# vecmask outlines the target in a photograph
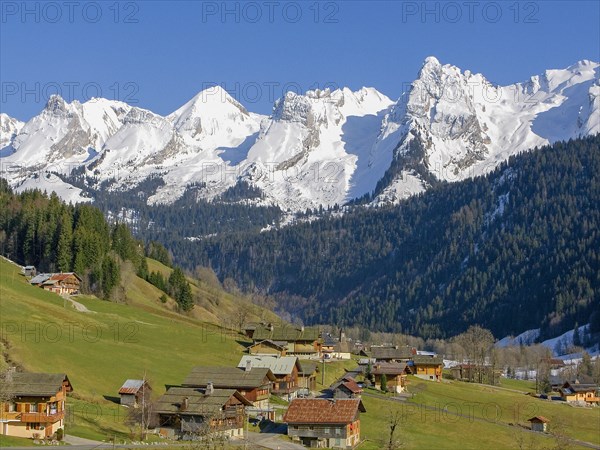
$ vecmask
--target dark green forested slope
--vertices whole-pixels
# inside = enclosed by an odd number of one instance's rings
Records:
[[[321,220],[288,227],[269,233],[233,233],[193,244],[174,240],[167,243],[180,263],[211,265],[222,278],[231,277],[247,289],[258,289],[277,294],[282,307],[311,323],[361,324],[373,330],[401,331],[428,337],[453,335],[465,330],[469,324],[479,323],[500,336],[542,326],[545,335],[573,328],[573,324],[591,321],[600,329],[600,182],[600,137],[596,136],[548,147],[514,157],[488,176],[451,184],[441,184],[424,194],[404,201],[399,206],[381,209],[355,207],[341,217],[327,216]]]

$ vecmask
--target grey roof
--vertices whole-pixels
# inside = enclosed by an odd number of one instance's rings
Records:
[[[265,343],[282,350],[286,349],[288,345],[288,341],[274,341],[270,339],[265,339],[260,341],[256,341],[249,347],[253,347],[260,344],[264,344]]]
[[[136,394],[143,386],[146,382],[143,380],[127,379],[119,390],[119,394]],[[149,386],[146,387],[149,388]]]
[[[300,361],[301,371],[300,369],[300,374],[303,376],[307,376],[311,375],[315,373],[317,368],[317,363],[314,362]]]
[[[269,368],[257,367],[252,367],[248,372],[244,368],[228,367],[207,367],[201,366],[199,367],[194,367],[182,384],[185,386],[201,387],[206,386],[212,381],[214,388],[251,389],[257,388],[267,384],[276,379]]]
[[[210,395],[206,395],[205,389],[201,388],[181,387],[170,387],[165,394],[160,397],[155,405],[154,412],[163,414],[200,415],[202,416],[219,414],[228,401],[234,396],[244,405],[249,406],[253,405],[234,389],[214,389]],[[188,400],[188,407],[182,411],[181,407],[186,397]]]
[[[52,274],[48,273],[41,273],[43,274],[38,274],[29,280],[30,284],[42,284],[52,276]]]
[[[561,389],[561,390],[568,394],[572,392],[576,393],[581,392],[598,391],[600,388],[597,384],[590,384],[574,383],[566,382]]]
[[[12,379],[8,384],[8,392],[15,396],[55,396],[62,388],[63,382],[70,383],[65,373],[56,374],[46,373],[14,373],[11,375]]]
[[[292,373],[294,366],[299,365],[298,358],[295,356],[279,356],[281,357],[265,355],[243,355],[238,365],[238,368],[245,368],[248,361],[251,361],[252,368],[268,368],[272,371],[274,375],[288,375]]]

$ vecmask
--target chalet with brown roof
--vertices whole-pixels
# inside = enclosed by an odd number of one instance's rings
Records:
[[[254,343],[248,347],[248,353],[255,355],[267,355],[282,356],[286,356],[288,343],[283,341],[273,341],[269,339],[267,339]]]
[[[373,384],[376,389],[382,389],[382,380],[385,376],[385,383],[387,390],[393,392],[400,393],[404,391],[407,385],[407,381],[406,377],[407,373],[410,373],[406,363],[378,362],[371,366],[371,374],[373,378]]]
[[[12,372],[7,375],[6,390],[11,399],[0,403],[0,434],[10,436],[25,438],[52,438],[59,429],[64,430],[67,393],[72,391],[72,386],[66,374],[36,373],[16,373]]]
[[[573,403],[578,402],[585,404],[600,404],[600,387],[596,384],[587,384],[572,382],[566,382],[559,390],[561,397],[564,401]]]
[[[346,375],[341,379],[336,382],[330,387],[330,391],[332,392],[333,398],[337,399],[352,398],[360,398],[362,394],[363,390],[358,384],[354,378],[348,375]]]
[[[321,345],[320,330],[315,327],[306,327],[302,326],[298,327],[286,324],[276,325],[270,324],[256,324],[246,327],[246,333],[251,336],[254,344],[267,340],[277,343],[278,345],[285,346],[287,355],[302,355],[306,356],[317,355],[321,354]]]
[[[72,272],[66,273],[40,274],[33,277],[30,281],[31,284],[40,287],[45,290],[61,295],[74,295],[79,293],[82,280],[76,273]]]
[[[407,363],[408,368],[412,374],[422,379],[437,381],[442,381],[443,358],[431,355],[414,355]]]
[[[251,402],[234,389],[216,389],[211,385],[204,388],[182,387],[170,387],[164,395],[155,403],[154,412],[158,415],[160,435],[166,437],[176,437],[182,439],[191,439],[195,437],[210,435],[216,433],[231,437],[243,437],[244,433],[245,413],[245,406],[251,406]]]
[[[360,399],[318,399],[296,399],[291,402],[283,418],[284,422],[288,424],[288,435],[295,441],[300,442],[304,445],[311,448],[317,447],[321,448],[352,449],[360,443],[360,413],[366,411]]]
[[[127,379],[119,390],[120,402],[121,405],[137,408],[137,407],[141,406],[144,401],[148,401],[152,390],[147,381],[143,380]]]
[[[244,368],[230,367],[213,367],[199,366],[193,368],[182,384],[185,387],[205,387],[212,383],[213,387],[219,389],[235,389],[241,394],[257,408],[266,410],[269,406],[269,398],[273,384],[277,379],[269,368],[261,367],[253,367],[252,364],[247,364]]]

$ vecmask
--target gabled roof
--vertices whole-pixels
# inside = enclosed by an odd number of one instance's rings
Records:
[[[67,279],[72,276],[76,278],[80,281],[82,280],[81,279],[76,273],[72,272],[67,272],[63,273],[56,273],[51,275],[50,280],[55,281],[63,281]]]
[[[301,369],[299,373],[303,376],[309,376],[315,373],[317,368],[317,364],[313,362],[301,361],[300,362]]]
[[[559,389],[566,394],[583,392],[598,391],[600,388],[597,384],[589,384],[575,383],[567,382]]]
[[[265,339],[263,340],[254,342],[249,348],[254,347],[258,345],[265,344],[279,350],[284,350],[287,348],[287,344],[289,344],[285,341],[274,341],[270,339]]]
[[[310,424],[348,424],[354,421],[360,412],[366,412],[365,408],[360,399],[294,399],[290,404],[282,420],[287,423]]]
[[[362,392],[362,388],[353,380],[347,380],[349,381],[345,381],[338,386],[338,388],[344,387],[349,391],[354,394],[357,394]]]
[[[50,278],[52,274],[46,273],[41,273],[43,274],[38,274],[29,280],[30,284],[41,284]]]
[[[145,383],[145,381],[143,380],[137,380],[129,379],[125,381],[125,382],[119,390],[118,394],[136,394],[142,387]],[[149,387],[146,382],[147,387],[150,388]]]
[[[548,423],[551,421],[543,416],[536,416],[529,419],[527,420],[530,422],[544,423]]]
[[[415,355],[416,351],[409,347],[403,347],[399,348],[391,347],[371,347],[370,351],[366,352],[368,356],[374,358],[378,360],[387,360],[391,359],[400,360],[404,359],[406,360],[410,359]]]
[[[295,365],[300,373],[301,368],[297,356],[282,356],[260,355],[243,355],[238,365],[238,368],[245,368],[250,360],[252,368],[269,368],[274,375],[288,375],[292,373]]]
[[[399,375],[405,373],[407,364],[403,362],[401,363],[376,363],[372,365],[371,372],[376,375]]]
[[[256,326],[252,339],[255,341],[265,340],[294,342],[297,341],[314,341],[319,339],[320,333],[319,329],[314,327],[301,327],[274,325],[275,326],[264,325]]]
[[[234,389],[213,389],[212,393],[207,396],[205,388],[177,387],[170,387],[165,394],[160,397],[156,403],[154,409],[155,413],[168,414],[195,415],[218,415],[231,398],[234,397],[247,407],[253,404]],[[187,408],[181,409],[187,397],[188,403]]]
[[[199,366],[193,368],[182,384],[184,386],[203,387],[212,382],[215,388],[252,389],[263,386],[271,381],[275,381],[275,377],[269,368],[265,368],[252,366],[249,372],[242,368],[230,367],[211,367]]]
[[[18,396],[53,396],[62,390],[63,382],[67,383],[67,392],[72,391],[72,387],[66,374],[62,373],[58,374],[46,373],[14,373],[8,376],[13,378],[8,384],[8,391],[11,395]]]

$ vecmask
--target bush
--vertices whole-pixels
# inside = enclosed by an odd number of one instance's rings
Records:
[[[61,441],[63,440],[64,436],[64,431],[62,428],[60,428],[55,431],[56,436],[56,440]]]

